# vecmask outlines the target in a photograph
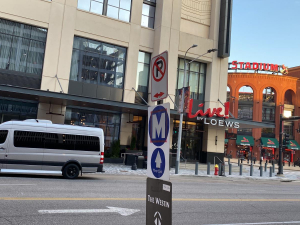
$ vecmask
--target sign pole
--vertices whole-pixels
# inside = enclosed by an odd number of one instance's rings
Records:
[[[280,114],[280,121],[279,126],[280,124],[279,139],[279,164],[278,171],[277,175],[283,175],[283,168],[282,159],[283,145],[283,141],[282,137],[283,135],[283,131],[282,127],[283,125],[282,114]]]
[[[178,135],[177,150],[176,161],[175,174],[177,174],[179,173],[180,159],[181,140],[182,136],[182,130],[183,114],[184,96],[184,88],[186,77],[186,62],[184,57],[184,72],[183,85],[181,93],[181,98],[180,113],[180,117],[179,130]]]

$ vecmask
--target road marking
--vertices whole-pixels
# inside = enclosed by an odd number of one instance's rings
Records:
[[[285,222],[268,222],[252,223],[238,223],[222,224],[205,224],[208,225],[258,225],[273,224],[300,224],[300,221],[287,221]]]
[[[108,209],[77,209],[59,210],[38,210],[39,213],[44,214],[56,214],[75,213],[101,213],[114,212],[118,213],[123,216],[128,216],[141,210],[133,209],[123,208],[113,207],[109,207],[107,206]]]
[[[0,186],[32,186],[37,184],[0,184]]]
[[[39,197],[0,197],[0,200],[13,201],[146,201],[146,198],[59,198],[55,197],[51,198],[51,197],[47,198]],[[197,202],[300,202],[300,199],[194,199],[174,198],[176,199],[172,199],[172,201],[178,201]]]

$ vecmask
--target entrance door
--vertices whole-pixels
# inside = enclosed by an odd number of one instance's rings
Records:
[[[183,141],[182,147],[183,151],[183,157],[189,161],[199,161],[200,158],[201,144],[200,138],[190,137],[185,137]]]

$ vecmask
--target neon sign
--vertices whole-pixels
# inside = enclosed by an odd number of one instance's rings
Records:
[[[197,117],[198,120],[203,120],[204,124],[206,124],[222,126],[233,128],[239,128],[239,123],[237,122],[233,122],[225,120],[229,118],[229,102],[227,102],[224,104],[225,108],[225,111],[223,115],[222,113],[223,109],[221,107],[217,108],[212,108],[214,109],[208,108],[204,113],[202,109],[200,109],[194,114],[192,114],[193,103],[193,99],[190,99],[189,104],[188,114],[188,118],[193,118]],[[197,106],[202,107],[203,107],[204,104],[202,103]],[[223,118],[218,120],[213,117],[215,116],[218,118]]]

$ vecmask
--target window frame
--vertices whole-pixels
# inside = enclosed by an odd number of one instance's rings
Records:
[[[155,1],[155,3],[148,0],[143,0],[143,5],[145,4],[151,6],[155,8],[154,13],[154,17],[152,17],[145,15],[142,13],[142,17],[145,16],[150,17],[148,18],[153,18],[153,27],[151,27],[147,26],[147,28],[149,28],[154,29],[155,25],[156,8],[156,0]],[[142,27],[146,27],[144,26],[142,26],[142,23],[141,25]]]
[[[150,69],[151,65],[151,59],[152,53],[147,52],[139,50],[139,54],[141,52],[147,54],[149,54],[149,64],[148,64],[144,62],[139,62],[138,60],[137,65],[141,64],[150,66],[149,67],[148,72],[147,87],[147,92],[143,92],[149,94],[147,93],[149,93],[149,85],[150,75],[151,67]],[[138,85],[136,83],[137,87],[136,85],[136,91],[141,92],[143,91],[139,91],[138,89]],[[138,69],[137,67],[137,71],[138,73]],[[137,73],[136,76],[138,75]]]
[[[205,94],[206,82],[207,64],[201,62],[195,61],[193,62],[199,64],[199,69],[196,73],[196,71],[191,71],[190,69],[190,65],[191,64],[187,63],[188,65],[186,69],[186,80],[187,86],[190,86],[190,72],[199,74],[198,75],[197,94],[197,98],[193,99],[196,100],[205,100]],[[179,73],[180,71],[184,73],[184,69],[181,69],[180,66],[180,60],[183,60],[183,64],[184,63],[184,59],[182,58],[178,58],[177,73],[177,77],[176,88],[176,96],[178,96],[178,90]],[[199,91],[201,80],[201,76],[202,74],[204,78],[203,81],[204,85],[203,86],[203,99],[200,99],[200,95],[201,93]],[[204,67],[204,71],[205,72],[201,73],[201,65],[205,66]],[[188,60],[185,61],[188,62]]]
[[[117,20],[130,23],[131,21],[132,4],[132,0],[130,0],[130,9],[128,10],[124,8],[121,8],[121,1],[123,0],[118,0],[118,7],[113,5],[111,5],[107,2],[110,0],[103,0],[103,2],[101,3],[100,0],[88,0],[89,2],[89,8],[88,12],[94,13],[94,14],[106,16],[113,19],[117,19],[114,17],[107,16],[108,8],[110,6],[118,9],[118,16]],[[101,14],[97,13],[91,11],[91,7],[92,1],[98,2],[100,3],[103,4],[102,12]],[[120,18],[120,10],[128,11],[129,13],[129,19],[128,21],[122,20]],[[78,4],[79,0],[77,0],[77,9],[78,9],[85,11],[87,10],[79,8],[78,8]]]
[[[5,23],[10,25],[6,25],[12,28],[12,33],[8,33],[0,29],[0,35],[4,35],[8,37],[10,39],[9,42],[9,46],[8,51],[9,49],[8,57],[5,68],[0,68],[0,70],[7,71],[12,71],[17,73],[35,75],[42,77],[45,59],[46,48],[48,33],[48,29],[46,28],[36,26],[24,23],[17,22],[10,20],[2,18],[0,18],[0,21],[8,21]],[[9,68],[11,64],[11,60],[16,60],[16,58],[12,59],[12,55],[14,50],[14,40],[18,40],[17,44],[20,41],[24,42],[25,40],[28,41],[28,46],[26,46],[26,53],[25,72],[23,71],[13,69],[9,69]],[[27,72],[30,68],[34,70],[35,68],[28,66],[28,63],[30,63],[29,55],[30,55],[32,51],[30,50],[35,47],[31,45],[33,44],[31,43],[38,43],[43,45],[44,46],[43,51],[43,57],[40,69],[41,73],[33,73]],[[34,33],[35,29],[40,29],[46,31],[45,35],[44,40],[42,40],[36,37],[32,37]],[[24,27],[18,29],[23,30],[23,32],[30,28],[30,37],[24,36],[20,34],[16,33],[16,27],[20,26],[21,27],[22,24],[23,26]],[[16,48],[16,52],[21,51],[25,49],[20,48]],[[23,29],[26,25],[27,29]],[[21,64],[21,61],[18,63]],[[16,46],[19,47],[21,46]]]

